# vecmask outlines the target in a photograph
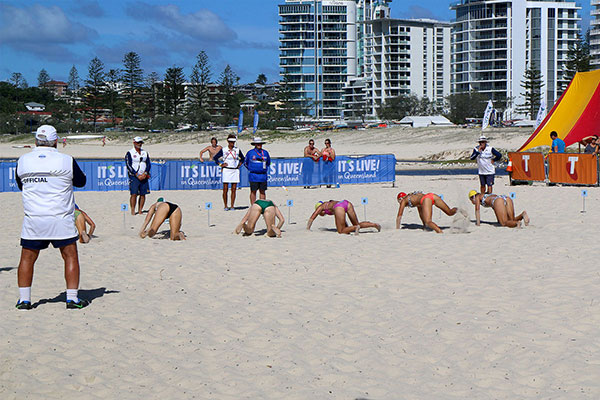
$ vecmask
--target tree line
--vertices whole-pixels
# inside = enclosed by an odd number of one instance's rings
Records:
[[[46,88],[52,79],[44,68],[38,73],[38,87],[30,87],[21,73],[14,72],[8,82],[0,82],[0,131],[5,132],[23,131],[41,122],[33,116],[21,116],[14,113],[24,110],[23,103],[32,101],[44,104],[47,110],[53,113],[52,122],[61,126],[61,130],[96,130],[98,117],[109,114],[113,126],[122,118],[124,127],[141,127],[151,129],[171,129],[182,123],[191,124],[202,130],[210,122],[226,125],[231,124],[238,115],[241,102],[246,98],[236,90],[240,80],[231,66],[227,65],[215,80],[208,56],[203,50],[199,52],[187,80],[182,67],[174,65],[166,69],[162,76],[153,71],[145,74],[141,66],[141,57],[134,51],[124,54],[121,68],[107,69],[98,56],[89,61],[85,77],[81,78],[74,64],[69,72],[65,96],[55,99]],[[259,74],[256,83],[267,84],[267,77],[263,74]],[[266,111],[269,107],[262,103],[258,108]],[[213,95],[209,94],[210,85],[215,85]],[[216,109],[222,116],[214,118]],[[85,118],[90,124],[84,123]],[[20,125],[20,129],[13,128]]]

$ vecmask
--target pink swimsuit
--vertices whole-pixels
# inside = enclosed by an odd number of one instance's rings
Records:
[[[340,207],[344,208],[344,209],[347,213],[349,202],[346,200],[342,200],[334,205],[333,208]],[[329,215],[333,215],[333,214],[332,210],[326,209],[324,210],[325,214]]]

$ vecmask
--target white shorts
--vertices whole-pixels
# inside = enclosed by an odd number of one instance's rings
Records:
[[[240,181],[240,173],[239,169],[233,169],[223,168],[222,171],[222,182],[225,183],[239,183]]]

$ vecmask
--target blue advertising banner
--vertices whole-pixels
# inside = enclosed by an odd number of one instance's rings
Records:
[[[87,179],[86,185],[83,189],[75,188],[75,190],[102,191],[129,190],[129,177],[125,162],[118,160],[100,160],[96,161],[78,161],[79,166],[86,175]],[[150,173],[151,174],[150,183],[150,190],[160,190],[162,179],[162,163],[152,162]]]
[[[221,176],[221,169],[215,162],[203,162],[187,160],[166,161],[163,167],[163,174],[164,178],[161,184],[161,190],[187,190],[210,189],[222,189]]]
[[[269,186],[304,186],[395,182],[395,155],[371,155],[360,157],[338,156],[334,162],[320,160],[316,162],[309,158],[273,159],[269,168],[268,182]],[[150,186],[150,190],[181,190],[222,189],[221,168],[213,162],[202,162],[191,160],[169,160],[152,162]],[[129,180],[125,162],[120,160],[81,160],[77,162],[87,177],[86,187],[75,190],[98,191],[128,190]],[[0,162],[0,192],[18,191],[15,180],[16,162]],[[248,170],[244,167],[240,167],[240,187],[249,187]]]
[[[0,162],[0,191],[3,192],[19,191],[16,182],[15,178],[16,174],[16,162]]]

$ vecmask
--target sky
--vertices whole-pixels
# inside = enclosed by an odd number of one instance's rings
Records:
[[[81,78],[86,79],[89,61],[96,56],[105,64],[105,70],[122,68],[122,59],[127,52],[134,51],[140,55],[144,73],[157,72],[162,78],[166,69],[173,66],[182,67],[187,78],[199,52],[203,50],[208,54],[213,73],[215,81],[228,63],[241,79],[240,83],[253,82],[259,74],[265,74],[269,82],[278,81],[278,23],[277,6],[285,0],[201,0],[172,2],[151,0],[130,1],[126,0],[63,0],[23,1],[0,0],[0,81],[7,81],[13,72],[21,72],[31,87],[36,85],[40,70],[45,69],[53,80],[67,81],[70,69],[74,64]],[[454,17],[447,0],[396,0],[391,3],[393,18],[431,18],[448,21]],[[589,26],[590,0],[583,0],[583,27]]]

